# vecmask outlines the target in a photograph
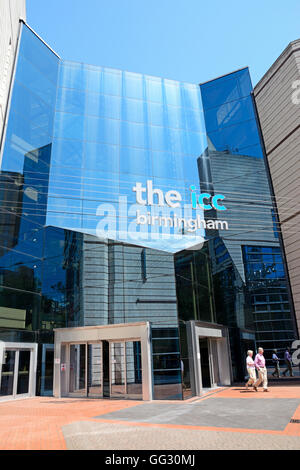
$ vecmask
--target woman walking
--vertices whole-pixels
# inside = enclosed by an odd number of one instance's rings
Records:
[[[249,385],[253,385],[256,381],[256,373],[255,364],[253,360],[253,352],[252,350],[248,350],[247,353],[246,365],[248,374],[249,375],[249,379],[245,386],[246,388],[247,390],[249,386]]]

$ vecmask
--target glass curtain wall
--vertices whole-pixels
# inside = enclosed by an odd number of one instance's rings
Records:
[[[242,380],[245,372],[243,366],[247,345],[253,343],[251,331],[255,333],[257,346],[263,345],[268,363],[271,363],[272,349],[277,348],[280,352],[296,338],[291,309],[288,299],[287,280],[284,271],[277,226],[274,222],[274,212],[273,197],[270,188],[251,96],[252,88],[248,69],[246,68],[207,83],[200,85],[208,140],[208,146],[198,160],[199,180],[200,188],[213,194],[224,193],[227,210],[221,217],[228,222],[229,229],[207,233],[207,240],[200,252],[207,253],[207,258],[183,252],[175,256],[176,273],[180,274],[184,273],[185,280],[181,280],[177,275],[177,290],[180,320],[201,319],[201,308],[197,307],[197,289],[204,293],[208,289],[195,279],[195,271],[198,264],[202,265],[202,271],[208,263],[207,282],[211,278],[216,321],[229,327],[234,378]],[[216,219],[219,217],[216,211],[208,211],[207,217]],[[188,296],[190,306],[184,305]],[[186,295],[182,294],[182,284]],[[187,319],[186,311],[190,312]]]
[[[42,297],[44,226],[46,220],[47,198],[52,141],[52,132],[54,120],[54,109],[58,69],[58,58],[24,25],[22,28],[8,122],[5,143],[1,161],[0,184],[0,272],[0,337],[5,338],[7,329],[13,330],[12,339],[16,341],[36,341],[36,333],[41,327],[41,313]],[[29,334],[24,334],[25,329]]]
[[[99,216],[104,211],[108,212],[105,230],[109,238],[168,251],[176,251],[176,243],[172,238],[168,243],[147,234],[134,223],[136,210],[132,205],[136,203],[136,196],[132,189],[138,181],[143,185],[149,180],[164,193],[174,189],[181,192],[184,203],[190,204],[189,185],[194,184],[197,173],[197,159],[207,146],[199,87],[195,85],[112,69],[62,61],[60,66],[55,114],[54,133],[49,188],[47,223],[65,228],[78,229],[93,235],[103,226],[99,222]],[[145,205],[147,210],[162,214],[166,208]],[[120,207],[119,200],[120,195],[125,203]],[[181,243],[186,244],[188,240],[183,239]],[[128,239],[128,231],[132,238]]]

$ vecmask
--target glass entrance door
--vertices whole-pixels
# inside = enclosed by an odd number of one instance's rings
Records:
[[[2,365],[1,378],[1,383],[0,396],[14,396],[14,385],[15,369],[16,355],[16,351],[12,350],[4,351],[4,361]]]
[[[103,392],[102,383],[102,373],[101,375],[102,367],[102,347],[101,343],[92,343],[87,345],[88,359],[88,371],[87,378],[88,382],[87,387],[87,391],[88,397],[98,398],[102,397],[102,390]]]
[[[140,341],[123,341],[121,342],[110,342],[109,357],[110,365],[109,372],[110,392],[109,396],[113,398],[137,399],[136,400],[142,399],[142,377],[141,354],[141,345]]]
[[[66,396],[75,397],[106,398],[130,398],[138,400],[143,398],[142,379],[141,341],[110,341],[102,340],[102,341],[91,343],[75,343],[67,345],[62,345],[61,368],[61,379],[65,385],[63,386]],[[67,367],[68,361],[69,356],[69,367]]]
[[[51,396],[53,393],[53,377],[54,355],[54,344],[42,344],[42,351],[41,374],[41,381],[40,392],[42,396]]]
[[[141,351],[141,341],[131,341],[125,343],[126,370],[126,394],[127,398],[139,400],[142,399],[142,393],[143,395],[142,386],[142,374]]]
[[[211,386],[210,368],[209,357],[209,350],[208,339],[206,338],[199,338],[200,355],[201,367],[202,383],[202,387],[206,388],[210,388]]]
[[[17,395],[29,394],[29,388],[30,366],[30,358],[31,352],[28,350],[19,350],[18,366],[17,389]]]
[[[15,398],[35,395],[35,369],[37,345],[33,345],[32,348],[22,347],[20,342],[20,347],[12,347],[12,345],[17,343],[5,343],[3,357],[3,361],[0,370],[1,374],[0,379],[0,398]]]
[[[109,352],[110,344],[108,341],[102,341],[103,353],[103,365],[102,369],[103,385],[103,397],[109,398],[110,396],[110,356]]]
[[[86,397],[87,393],[86,380],[86,344],[70,344],[70,361],[69,384],[69,395],[76,397]]]
[[[125,342],[111,342],[110,345],[110,353],[111,385],[111,397],[118,398],[124,398],[126,394],[126,373],[125,350]]]

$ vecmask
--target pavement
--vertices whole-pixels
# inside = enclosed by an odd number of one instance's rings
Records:
[[[14,401],[0,402],[0,450],[170,450],[205,450],[218,449],[271,450],[300,449],[300,385],[273,386],[269,387],[269,393],[263,392],[261,387],[257,393],[252,390],[246,391],[244,387],[228,387],[209,392],[201,398],[197,397],[184,401],[155,401],[149,402],[126,400],[88,399],[38,397]]]

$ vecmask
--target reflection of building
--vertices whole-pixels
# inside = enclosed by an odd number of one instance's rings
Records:
[[[23,175],[17,173],[4,171],[0,173],[0,206],[1,210],[0,217],[1,226],[0,239],[0,257],[4,254],[6,249],[12,248],[17,242],[19,233],[22,209],[22,203],[23,195],[22,191],[23,187]]]
[[[278,349],[279,353],[283,354],[287,338],[292,342],[294,335],[294,328],[288,300],[288,290],[285,277],[277,230],[274,221],[274,209],[270,192],[268,180],[263,159],[251,156],[221,152],[212,149],[205,152],[198,162],[200,181],[204,181],[200,189],[216,194],[221,193],[225,195],[227,211],[219,216],[228,221],[229,231],[220,230],[210,245],[213,258],[213,272],[220,272],[230,264],[235,273],[235,285],[231,287],[239,292],[239,299],[236,299],[232,306],[236,312],[237,326],[241,328],[253,328],[256,333],[256,339],[269,356],[274,348]],[[208,217],[218,217],[217,210],[212,214],[207,214]],[[229,273],[225,272],[228,280]]]
[[[11,107],[2,150],[2,174],[19,175],[22,181],[18,194],[19,220],[14,228],[15,240],[0,257],[1,277],[0,305],[11,321],[0,325],[0,339],[24,344],[39,345],[38,370],[38,391],[43,394],[168,399],[201,394],[204,388],[243,378],[245,370],[245,352],[250,347],[255,350],[255,340],[265,346],[268,361],[271,348],[288,346],[296,336],[291,320],[293,315],[286,297],[288,289],[273,214],[272,195],[270,191],[251,96],[252,88],[247,68],[200,86],[61,60],[25,23],[21,29],[20,47],[11,96]],[[144,185],[149,179],[163,194],[177,190],[182,196],[182,204],[190,205],[190,185],[196,185],[201,192],[225,194],[226,211],[207,210],[204,217],[212,219],[217,217],[228,222],[228,230],[206,229],[206,242],[195,251],[190,232],[178,230],[181,246],[173,235],[167,239],[143,238],[144,232],[138,232],[135,239],[124,238],[128,223],[135,227],[133,208],[124,213],[118,196],[126,196],[128,205],[136,203],[133,187],[138,182]],[[106,210],[108,230],[101,239],[94,236]],[[11,328],[16,309],[26,313],[26,319],[15,317],[16,327]],[[51,388],[51,363],[54,359],[54,392]],[[113,231],[116,219],[124,232]]]

